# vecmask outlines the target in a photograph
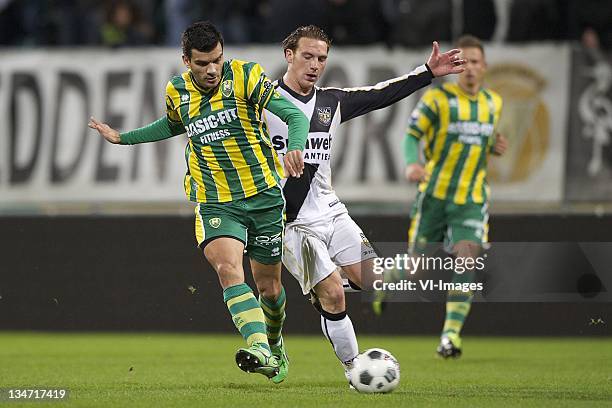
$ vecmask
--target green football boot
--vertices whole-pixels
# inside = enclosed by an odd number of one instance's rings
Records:
[[[289,366],[289,360],[285,348],[282,336],[279,341],[276,345],[271,345],[272,355],[278,359],[279,365],[279,369],[278,374],[271,378],[272,382],[278,384],[285,380],[288,374]]]
[[[257,344],[255,344],[248,348],[240,348],[237,352],[235,357],[238,367],[245,372],[253,372],[262,374],[271,379],[279,374],[280,369],[279,365],[279,361],[277,357],[272,355],[268,350]]]

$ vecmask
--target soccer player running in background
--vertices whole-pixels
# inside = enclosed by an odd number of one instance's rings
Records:
[[[489,189],[487,183],[487,162],[489,154],[503,155],[508,147],[506,138],[495,132],[502,108],[502,98],[492,90],[482,87],[487,67],[484,49],[479,39],[466,34],[456,42],[463,59],[467,60],[464,72],[459,75],[457,83],[447,82],[429,90],[424,94],[412,113],[404,142],[406,165],[405,175],[409,181],[419,183],[417,196],[413,207],[409,232],[409,254],[419,254],[424,251],[427,243],[444,242],[445,246],[455,257],[475,259],[481,252],[483,244],[487,242]],[[473,292],[449,291],[447,295],[446,316],[437,353],[444,358],[461,356],[461,329],[470,310]],[[474,270],[453,274],[453,283],[468,283],[474,281]],[[424,147],[425,167],[419,161],[419,141]],[[375,304],[375,309],[381,311],[380,304]]]
[[[133,144],[157,141],[186,132],[188,140],[185,155],[188,170],[184,180],[185,193],[196,204],[195,232],[198,245],[217,273],[223,292],[223,297],[236,327],[248,344],[248,348],[238,349],[235,361],[243,371],[261,373],[276,383],[283,381],[287,374],[288,364],[281,334],[285,313],[285,294],[281,281],[281,259],[285,204],[279,184],[283,170],[261,116],[264,107],[278,116],[289,128],[289,152],[284,158],[285,170],[297,178],[303,171],[302,153],[308,133],[308,122],[303,113],[275,91],[259,64],[235,60],[224,61],[222,36],[214,26],[207,22],[198,22],[187,28],[182,36],[183,62],[189,70],[171,79],[166,86],[166,116],[145,127],[122,134],[91,117],[89,125],[113,144]],[[242,263],[244,250],[250,258],[251,270],[260,296],[258,301],[245,281]]]
[[[376,254],[358,225],[353,221],[331,185],[331,144],[340,124],[354,118],[397,102],[430,83],[434,77],[461,72],[464,61],[458,57],[459,49],[441,53],[435,41],[429,61],[407,74],[373,86],[358,88],[319,88],[315,84],[324,73],[331,41],[321,29],[313,25],[298,28],[281,43],[288,66],[285,75],[275,83],[277,91],[303,111],[310,121],[309,137],[304,152],[304,175],[300,178],[288,178],[282,188],[287,202],[287,223],[284,242],[283,263],[301,285],[304,295],[311,293],[313,302],[321,315],[322,330],[331,343],[338,358],[347,371],[359,351],[354,328],[346,310],[343,282],[340,271],[346,275],[352,286],[359,288],[362,284],[362,274],[371,271]],[[274,111],[265,113],[275,147],[282,156],[287,150],[289,129]]]

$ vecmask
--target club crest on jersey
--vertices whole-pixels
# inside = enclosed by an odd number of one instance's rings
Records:
[[[231,80],[227,80],[222,83],[221,88],[222,95],[226,97],[230,97],[232,95],[233,89],[233,81]]]
[[[184,102],[189,101],[189,95],[187,94],[183,94],[181,97],[181,101]]]
[[[316,108],[317,114],[317,118],[322,125],[328,126],[331,122],[332,116],[331,111],[331,107],[318,107]]]
[[[215,229],[219,227],[221,223],[221,219],[217,217],[213,218],[212,217],[209,221],[210,226]]]

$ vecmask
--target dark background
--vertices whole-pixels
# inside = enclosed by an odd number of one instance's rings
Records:
[[[234,328],[224,304],[216,275],[195,246],[192,217],[164,216],[94,216],[28,217],[0,217],[0,330],[82,330],[233,332]],[[582,303],[475,303],[465,327],[465,335],[611,335],[612,303],[593,302],[586,297]],[[554,242],[608,241],[612,227],[612,216],[562,215],[498,215],[491,218],[491,240],[499,242]],[[360,294],[348,294],[348,309],[358,333],[397,334],[438,334],[444,318],[444,303],[392,303],[382,318],[375,317]],[[296,281],[285,270],[283,279],[288,298],[286,333],[320,333],[318,315],[303,295]],[[409,221],[408,217],[390,216],[364,216],[355,218],[372,242],[404,242]],[[508,273],[512,273],[512,265],[508,265]]]

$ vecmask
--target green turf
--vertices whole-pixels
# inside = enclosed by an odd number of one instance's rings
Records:
[[[243,373],[234,365],[234,352],[242,343],[239,335],[95,334],[0,333],[0,387],[64,387],[70,390],[69,406],[189,407],[193,406],[270,407],[319,406],[382,407],[408,406],[463,407],[485,406],[558,407],[577,407],[612,406],[612,343],[611,339],[541,338],[465,338],[464,357],[456,362],[434,359],[435,337],[360,337],[360,348],[383,347],[394,353],[401,365],[401,381],[398,389],[387,395],[365,395],[349,390],[340,365],[335,359],[329,343],[321,336],[306,337],[286,336],[291,362],[289,379],[277,387],[260,375]],[[59,406],[65,404],[2,404],[12,406]]]

